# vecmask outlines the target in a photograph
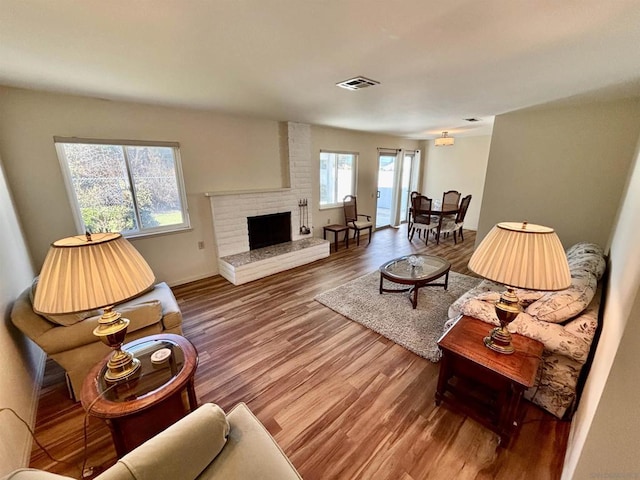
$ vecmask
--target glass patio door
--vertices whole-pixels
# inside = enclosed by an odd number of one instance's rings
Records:
[[[419,166],[419,155],[414,151],[389,151],[380,149],[379,154],[378,187],[377,196],[376,228],[388,226],[397,226],[408,220],[409,210],[409,195],[411,191],[417,190]]]
[[[380,152],[379,157],[378,183],[377,194],[376,223],[376,229],[391,225],[392,208],[394,204],[393,200],[395,189],[396,154]]]

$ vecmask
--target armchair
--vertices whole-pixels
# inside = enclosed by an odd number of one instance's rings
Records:
[[[33,286],[25,290],[15,301],[11,313],[11,321],[24,335],[36,343],[42,350],[65,370],[70,396],[78,402],[83,380],[93,366],[112,350],[93,335],[93,330],[97,325],[100,316],[97,311],[74,314],[50,316],[40,315],[33,310],[33,294],[38,282],[34,282]],[[118,311],[131,321],[127,337],[127,341],[159,333],[173,333],[182,335],[182,315],[175,298],[169,286],[164,282],[155,285],[151,290],[131,300],[118,305]]]
[[[134,480],[157,479],[194,480],[225,479],[302,480],[299,474],[270,434],[244,403],[238,404],[227,414],[215,404],[207,403],[158,434],[123,457],[114,465],[95,478],[95,480]],[[22,469],[8,475],[2,480],[72,480],[71,478],[32,469]]]
[[[371,221],[371,216],[364,214],[359,214],[357,208],[357,201],[355,196],[351,195],[346,195],[343,200],[343,205],[345,218],[345,222],[349,229],[354,230],[354,235],[359,246],[360,232],[363,230],[368,230],[370,244],[371,239],[373,224]],[[360,216],[366,218],[366,220],[359,220]]]

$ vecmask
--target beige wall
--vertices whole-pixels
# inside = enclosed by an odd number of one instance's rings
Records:
[[[425,157],[426,162],[423,176],[422,189],[423,194],[434,199],[441,199],[444,191],[455,190],[461,192],[463,196],[472,194],[472,200],[465,221],[465,228],[477,230],[483,193],[486,172],[488,161],[491,136],[464,137],[455,138],[455,144],[450,147],[435,147],[434,141],[429,141]]]
[[[591,371],[577,412],[572,425],[571,438],[566,457],[564,479],[601,478],[635,478],[638,474],[637,446],[640,441],[640,431],[637,427],[637,419],[640,414],[640,405],[638,401],[640,394],[638,351],[640,344],[640,241],[640,154],[637,149],[634,168],[630,177],[611,243],[610,259],[610,276],[603,319],[603,328]]]
[[[69,204],[53,142],[53,135],[95,138],[175,141],[181,143],[181,153],[192,231],[132,240],[150,264],[159,279],[176,284],[216,274],[217,266],[209,201],[204,192],[272,188],[280,188],[284,184],[278,122],[202,111],[159,107],[0,87],[0,153],[5,163],[8,181],[11,186],[35,268],[39,270],[49,245],[54,240],[76,233]],[[198,241],[204,241],[205,249],[198,250]]]
[[[501,221],[528,221],[554,227],[565,247],[583,239],[607,246],[614,222],[640,130],[640,99],[632,99],[575,106],[549,107],[525,110],[498,116],[495,120],[478,229],[478,240],[482,239],[494,224]]]
[[[44,356],[40,349],[21,335],[10,322],[10,311],[13,301],[23,289],[30,285],[33,275],[31,264],[20,226],[14,211],[12,199],[5,178],[4,170],[0,160],[0,246],[0,311],[3,319],[0,325],[0,363],[2,367],[0,378],[0,407],[8,407],[14,409],[28,424],[33,425],[37,406],[37,393],[43,372]],[[26,466],[30,455],[31,439],[28,429],[7,410],[0,414],[0,477],[17,468]]]
[[[605,295],[606,305],[602,322],[603,328],[590,374],[573,421],[563,472],[564,480],[595,477],[604,472],[611,478],[635,466],[635,445],[640,436],[634,429],[614,430],[629,421],[637,410],[637,397],[623,379],[638,377],[639,368],[628,361],[638,348],[637,332],[638,316],[637,299],[640,288],[640,227],[637,220],[640,216],[640,165],[637,148],[640,137],[640,98],[578,105],[547,106],[497,116],[494,126],[479,224],[478,240],[496,223],[505,220],[527,220],[553,226],[566,247],[580,240],[594,241],[610,249],[609,285]]]
[[[315,210],[313,214],[314,226],[314,236],[321,237],[323,232],[322,226],[331,223],[344,223],[344,215],[342,207],[338,208],[319,210],[319,154],[321,149],[355,152],[359,153],[358,162],[358,181],[357,188],[358,208],[359,212],[374,216],[376,211],[376,198],[378,174],[378,153],[377,148],[401,148],[407,150],[414,150],[419,149],[419,141],[383,135],[317,126],[312,126],[311,133],[313,174],[312,178],[313,192],[313,205]]]

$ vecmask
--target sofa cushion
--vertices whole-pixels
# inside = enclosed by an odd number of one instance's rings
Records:
[[[587,271],[593,273],[599,280],[602,276],[606,268],[606,262],[603,256],[597,254],[586,252],[578,252],[568,258],[569,269],[572,275],[581,271]]]
[[[579,314],[589,305],[595,293],[597,286],[597,277],[593,273],[586,271],[582,271],[572,275],[572,285],[567,289],[559,291],[546,293],[543,297],[529,305],[526,309],[527,313],[538,320],[553,323],[562,323]]]
[[[594,243],[588,242],[578,242],[566,250],[566,254],[569,260],[575,255],[585,253],[595,254],[599,256],[604,257],[604,249],[599,245]]]

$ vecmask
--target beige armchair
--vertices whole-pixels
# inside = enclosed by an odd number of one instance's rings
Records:
[[[144,480],[148,479],[197,480],[222,479],[301,480],[300,475],[270,434],[244,403],[238,404],[227,414],[215,404],[207,403],[121,458],[116,464],[98,476],[95,480]],[[23,469],[13,473],[2,480],[72,480],[68,477],[31,469]]]
[[[45,317],[34,312],[32,305],[33,289],[28,287],[18,298],[13,305],[11,316],[12,323],[64,369],[66,373],[67,383],[71,397],[78,402],[84,379],[93,365],[104,358],[111,350],[93,334],[93,329],[98,325],[99,312],[88,312],[83,315],[78,314],[51,316]],[[173,333],[182,335],[182,315],[172,292],[166,283],[159,283],[149,291],[134,299],[116,306],[116,310],[131,321],[127,334],[126,341],[158,333]]]

